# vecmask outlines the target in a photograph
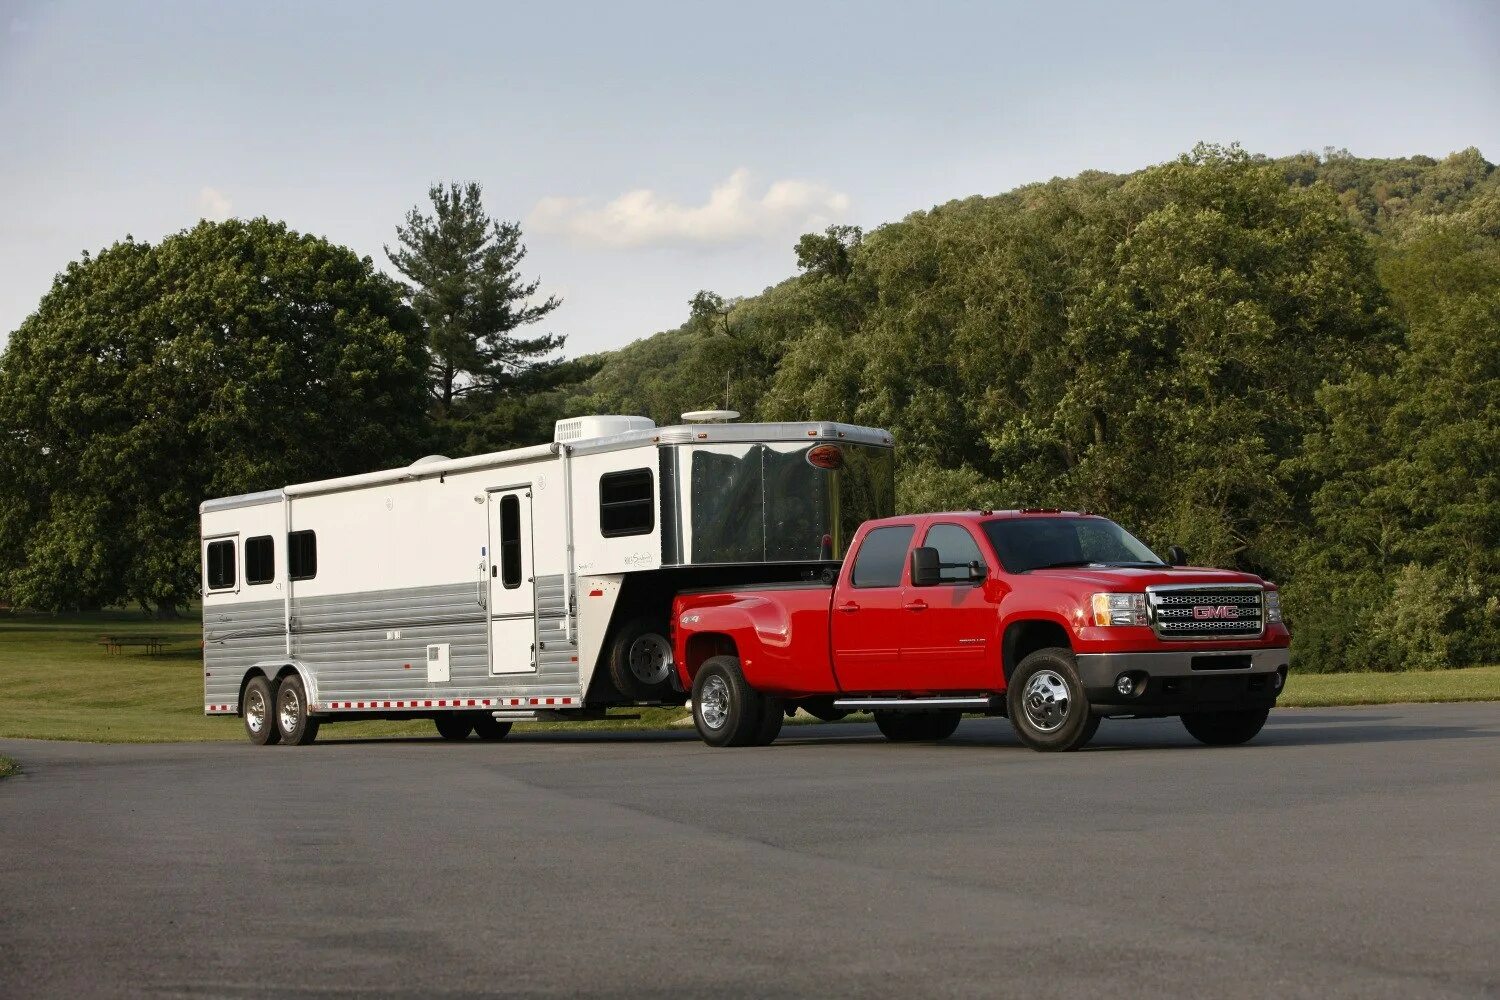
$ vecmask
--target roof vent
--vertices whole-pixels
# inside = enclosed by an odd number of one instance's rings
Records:
[[[732,421],[740,417],[740,412],[731,410],[717,410],[711,409],[685,412],[681,416],[682,420],[687,423],[722,422]]]
[[[451,461],[447,456],[434,454],[419,458],[411,463],[409,468],[414,468],[437,463]]]
[[[647,417],[616,415],[592,415],[558,420],[555,425],[554,442],[565,443],[607,437],[634,431],[655,428],[654,422]]]

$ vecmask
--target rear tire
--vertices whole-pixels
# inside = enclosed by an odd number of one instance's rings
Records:
[[[753,741],[754,746],[769,746],[779,735],[786,717],[784,704],[780,698],[762,697],[762,718]]]
[[[1027,746],[1039,751],[1074,751],[1086,745],[1096,732],[1099,720],[1090,707],[1071,650],[1057,646],[1035,651],[1023,659],[1010,678],[1007,689],[1007,713],[1018,736]]]
[[[513,722],[496,720],[492,715],[481,713],[472,717],[472,726],[479,739],[492,742],[502,740],[509,734],[513,726]]]
[[[617,690],[626,698],[637,701],[662,701],[674,695],[672,677],[675,670],[672,646],[668,638],[665,623],[653,618],[639,617],[627,621],[618,628],[610,643],[608,659],[610,677]]]
[[[1185,713],[1181,717],[1184,727],[1199,742],[1212,746],[1230,746],[1243,744],[1254,738],[1262,729],[1269,715],[1269,708],[1215,712]]]
[[[737,657],[720,654],[705,661],[695,677],[692,695],[694,725],[704,742],[713,747],[748,746],[754,743],[765,723],[763,698],[748,685],[743,676]]]
[[[886,711],[876,711],[874,715],[877,726],[885,737],[892,742],[933,742],[947,739],[955,732],[961,718],[960,713],[952,711],[917,713]]]
[[[280,734],[275,721],[273,707],[275,703],[273,691],[269,681],[263,676],[257,675],[247,684],[241,706],[241,713],[248,738],[257,745],[272,745],[280,742]]]
[[[473,721],[468,717],[459,713],[449,713],[442,715],[435,716],[433,721],[439,734],[443,739],[453,741],[465,741],[474,729]]]
[[[276,693],[276,723],[282,742],[289,745],[306,745],[315,741],[319,726],[319,720],[309,714],[309,708],[304,686],[299,676],[295,674],[289,674],[279,682]]]

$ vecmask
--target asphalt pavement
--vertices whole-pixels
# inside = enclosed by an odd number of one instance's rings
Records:
[[[1105,723],[1089,751],[1049,756],[1022,749],[1003,720],[967,720],[944,745],[890,745],[868,724],[787,728],[772,748],[711,750],[689,733],[534,735],[494,744],[409,740],[341,742],[333,725],[309,748],[203,744],[119,746],[0,740],[23,773],[0,781],[0,996],[891,996],[1494,996],[1500,993],[1500,703],[1277,711],[1256,743],[1231,750],[1196,746],[1173,720]]]

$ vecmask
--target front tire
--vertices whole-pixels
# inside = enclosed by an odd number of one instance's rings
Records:
[[[1018,737],[1032,749],[1045,752],[1077,750],[1086,745],[1098,729],[1099,717],[1091,711],[1072,651],[1058,646],[1035,651],[1023,659],[1012,674],[1007,689],[1007,711]]]
[[[280,735],[274,717],[273,708],[275,701],[271,684],[264,676],[256,675],[247,685],[242,702],[241,711],[247,736],[255,745],[272,745],[280,742]]]
[[[762,732],[761,728],[765,723],[763,698],[745,682],[737,657],[726,655],[710,657],[703,663],[694,680],[692,696],[694,725],[704,742],[715,747],[752,745]]]
[[[672,646],[664,623],[651,618],[641,617],[626,621],[617,631],[610,645],[608,660],[611,680],[618,691],[626,698],[637,701],[662,701],[673,695],[672,678],[675,667]]]
[[[951,711],[920,713],[909,713],[890,711],[878,711],[874,713],[876,725],[883,735],[892,742],[933,742],[947,739],[954,733],[961,719],[960,713]]]
[[[434,723],[439,734],[443,739],[453,741],[465,741],[474,729],[473,721],[468,717],[459,713],[450,713],[434,717]]]
[[[1193,713],[1184,713],[1180,719],[1190,735],[1203,744],[1211,746],[1231,746],[1243,744],[1256,737],[1266,723],[1270,709],[1259,709]]]
[[[319,727],[319,720],[309,714],[306,695],[303,683],[297,674],[289,674],[279,683],[276,694],[276,726],[280,733],[281,740],[288,745],[307,745],[315,740]]]

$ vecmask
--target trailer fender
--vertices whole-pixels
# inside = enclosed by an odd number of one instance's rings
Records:
[[[318,702],[317,688],[314,673],[298,660],[287,660],[283,658],[256,662],[247,668],[240,682],[236,711],[237,716],[243,714],[243,698],[246,687],[255,676],[263,676],[271,682],[273,687],[288,675],[296,674],[300,679],[306,692],[310,711],[317,708]]]

